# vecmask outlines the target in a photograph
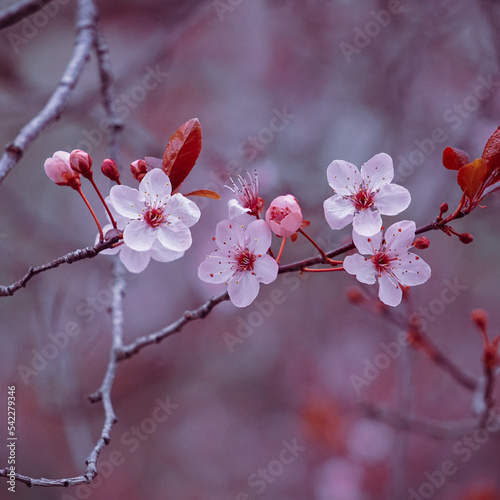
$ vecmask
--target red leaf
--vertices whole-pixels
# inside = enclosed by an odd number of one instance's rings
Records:
[[[489,163],[494,163],[498,166],[500,159],[500,126],[491,136],[488,140],[483,151],[482,158]]]
[[[213,191],[209,190],[197,190],[183,195],[186,196],[196,196],[209,198],[218,200],[221,198],[219,194]]]
[[[447,147],[443,152],[443,164],[447,169],[454,170],[459,170],[463,166],[470,163],[470,159],[467,153],[457,148]]]
[[[162,167],[163,171],[169,176],[172,186],[172,193],[177,192],[183,182],[189,174],[196,162],[201,151],[202,143],[202,135],[200,121],[196,118],[189,120],[178,129],[171,137],[167,145],[163,156]]]
[[[464,193],[469,199],[473,199],[476,194],[482,186],[487,174],[487,163],[483,158],[477,159],[461,168],[458,173],[457,178],[458,183]]]

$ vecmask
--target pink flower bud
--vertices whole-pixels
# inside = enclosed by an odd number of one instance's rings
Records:
[[[142,159],[140,159],[131,163],[130,168],[132,174],[134,178],[140,182],[146,174],[148,171],[146,161]]]
[[[296,199],[293,195],[287,194],[289,195],[280,196],[274,199],[266,213],[266,221],[273,232],[278,236],[287,237],[293,235],[301,226],[303,217],[300,207]]]
[[[429,247],[430,243],[429,239],[425,237],[417,237],[413,243],[413,246],[418,249],[425,249]]]
[[[92,160],[91,156],[87,153],[81,150],[76,149],[72,151],[70,155],[70,164],[72,169],[76,172],[89,179],[92,178]]]
[[[102,164],[101,169],[102,173],[108,178],[116,183],[120,184],[120,178],[118,169],[117,165],[115,161],[111,159],[105,159]]]
[[[44,166],[45,171],[48,177],[58,185],[65,186],[69,186],[77,190],[81,187],[80,174],[76,172],[71,168],[70,161],[70,153],[63,151],[58,151],[53,154],[53,156],[45,161]]]
[[[470,233],[462,233],[458,235],[460,241],[465,244],[468,244],[472,242],[474,238],[473,237]]]

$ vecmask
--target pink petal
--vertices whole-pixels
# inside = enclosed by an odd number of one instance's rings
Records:
[[[355,255],[346,256],[344,260],[343,266],[346,271],[347,272],[352,275],[355,275],[358,280],[359,281],[366,284],[374,284],[376,280],[376,270],[374,265],[371,260],[365,258],[359,254],[353,254]]]
[[[245,233],[245,246],[251,253],[258,254],[265,254],[271,245],[272,239],[272,234],[266,222],[262,220],[255,220],[247,226]]]
[[[330,185],[338,195],[349,195],[354,192],[361,183],[363,179],[357,167],[349,162],[342,160],[335,160],[327,167],[327,178]]]
[[[259,283],[256,278],[249,272],[240,272],[229,282],[228,291],[231,302],[237,307],[245,307],[251,304],[257,296],[259,291]]]
[[[258,281],[263,283],[268,284],[276,280],[278,274],[279,266],[276,261],[271,256],[266,254],[258,257],[254,263],[254,271]]]
[[[139,273],[145,270],[148,265],[150,261],[150,251],[137,251],[133,250],[125,245],[123,245],[120,254],[120,259],[129,272],[135,273]]]
[[[139,187],[139,192],[145,196],[145,199],[152,203],[157,201],[161,203],[170,197],[172,189],[170,181],[167,175],[160,169],[154,168],[147,173],[141,181]]]
[[[387,252],[393,253],[397,253],[401,252],[406,253],[409,248],[411,248],[415,235],[416,227],[414,221],[403,220],[392,225],[386,230],[385,235],[386,244],[385,247]]]
[[[170,262],[176,260],[180,258],[184,255],[184,251],[177,251],[164,247],[157,238],[153,243],[152,247],[149,252],[151,257],[155,260],[159,262]]]
[[[409,205],[411,201],[411,197],[409,191],[405,188],[401,186],[393,184],[387,184],[381,186],[380,190],[374,195],[374,206],[384,215],[397,215],[406,209]]]
[[[234,268],[231,267],[231,261],[226,258],[220,258],[217,252],[208,256],[198,267],[198,275],[200,279],[206,282],[215,284],[226,283],[234,276],[235,272]]]
[[[381,249],[382,241],[382,231],[381,231],[370,237],[362,236],[357,233],[353,229],[352,238],[353,236],[353,241],[360,254],[365,255],[372,255]]]
[[[324,208],[325,218],[327,222],[332,229],[341,229],[350,223],[353,219],[355,209],[351,200],[345,199],[339,195],[335,195],[324,201]]]
[[[168,211],[171,217],[175,218],[181,221],[185,226],[190,227],[198,221],[201,215],[201,212],[197,205],[192,201],[180,194],[175,194],[171,199],[166,208]]]
[[[353,222],[353,229],[360,235],[369,237],[377,233],[381,230],[382,224],[382,220],[378,210],[372,211],[370,209],[366,209],[354,214]]]
[[[111,188],[109,197],[114,208],[120,215],[129,219],[135,219],[142,214],[142,211],[144,207],[144,202],[142,197],[137,190],[123,185],[118,185]]]
[[[142,251],[149,250],[152,246],[154,241],[157,237],[157,230],[155,230],[149,226],[143,221],[139,220],[133,220],[125,227],[124,234],[124,241],[127,246],[136,251]]]
[[[431,277],[431,268],[427,263],[416,254],[410,252],[406,254],[401,254],[397,263],[393,266],[392,270],[399,282],[407,286],[413,286],[425,283]]]
[[[220,250],[226,252],[235,247],[245,247],[245,236],[244,229],[238,224],[232,221],[225,220],[218,223],[216,227],[216,238],[215,242]]]
[[[301,213],[294,212],[285,217],[281,222],[281,228],[280,233],[274,232],[278,235],[285,237],[291,236],[293,234],[298,231],[301,226],[303,218]]]
[[[157,236],[161,244],[170,250],[179,251],[185,251],[192,245],[192,239],[190,231],[188,227],[181,223],[173,223],[171,224],[161,224],[158,228]]]
[[[372,190],[380,189],[381,186],[385,184],[390,184],[393,179],[394,175],[393,162],[391,157],[385,153],[379,153],[362,165],[361,170],[361,175],[365,181]]]
[[[390,306],[397,306],[401,302],[402,296],[402,292],[401,287],[397,281],[394,277],[391,278],[388,274],[384,272],[378,279],[379,285],[379,291],[378,295],[381,301]]]

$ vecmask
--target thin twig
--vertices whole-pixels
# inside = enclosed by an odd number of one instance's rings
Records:
[[[1,11],[0,12],[0,29],[2,29],[12,25],[20,21],[26,17],[36,12],[42,8],[52,0],[25,0],[18,3]]]
[[[8,286],[0,286],[0,296],[12,296],[18,289],[25,287],[28,281],[36,275],[59,266],[62,264],[70,264],[78,261],[95,257],[102,251],[111,247],[121,239],[118,235],[103,242],[90,247],[73,251],[46,264],[35,267],[30,267],[27,273],[18,281]]]
[[[15,139],[6,148],[4,153],[0,159],[0,183],[17,163],[30,145],[46,127],[59,118],[65,109],[69,98],[78,81],[84,66],[88,59],[95,37],[95,25],[97,13],[93,0],[77,0],[77,35],[72,56],[60,81],[52,95],[43,109],[27,124],[21,130]]]

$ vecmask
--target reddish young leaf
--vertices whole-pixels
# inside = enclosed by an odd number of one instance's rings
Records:
[[[219,194],[213,191],[209,190],[198,190],[191,192],[183,195],[186,196],[196,196],[209,198],[218,200],[221,198]]]
[[[460,169],[457,176],[457,181],[465,195],[472,200],[483,184],[483,182],[487,174],[487,162],[481,158],[479,158],[461,168]]]
[[[447,147],[443,152],[443,164],[447,169],[454,170],[459,170],[463,166],[470,163],[470,159],[467,153],[457,148]]]
[[[163,156],[162,167],[163,171],[169,176],[172,186],[172,193],[177,192],[180,186],[189,174],[196,162],[201,151],[202,143],[202,135],[200,121],[196,118],[189,120],[178,129],[172,136],[167,145]]]
[[[488,140],[486,144],[483,152],[482,157],[488,164],[488,171],[491,172],[499,168],[500,166],[500,126],[492,135]]]

